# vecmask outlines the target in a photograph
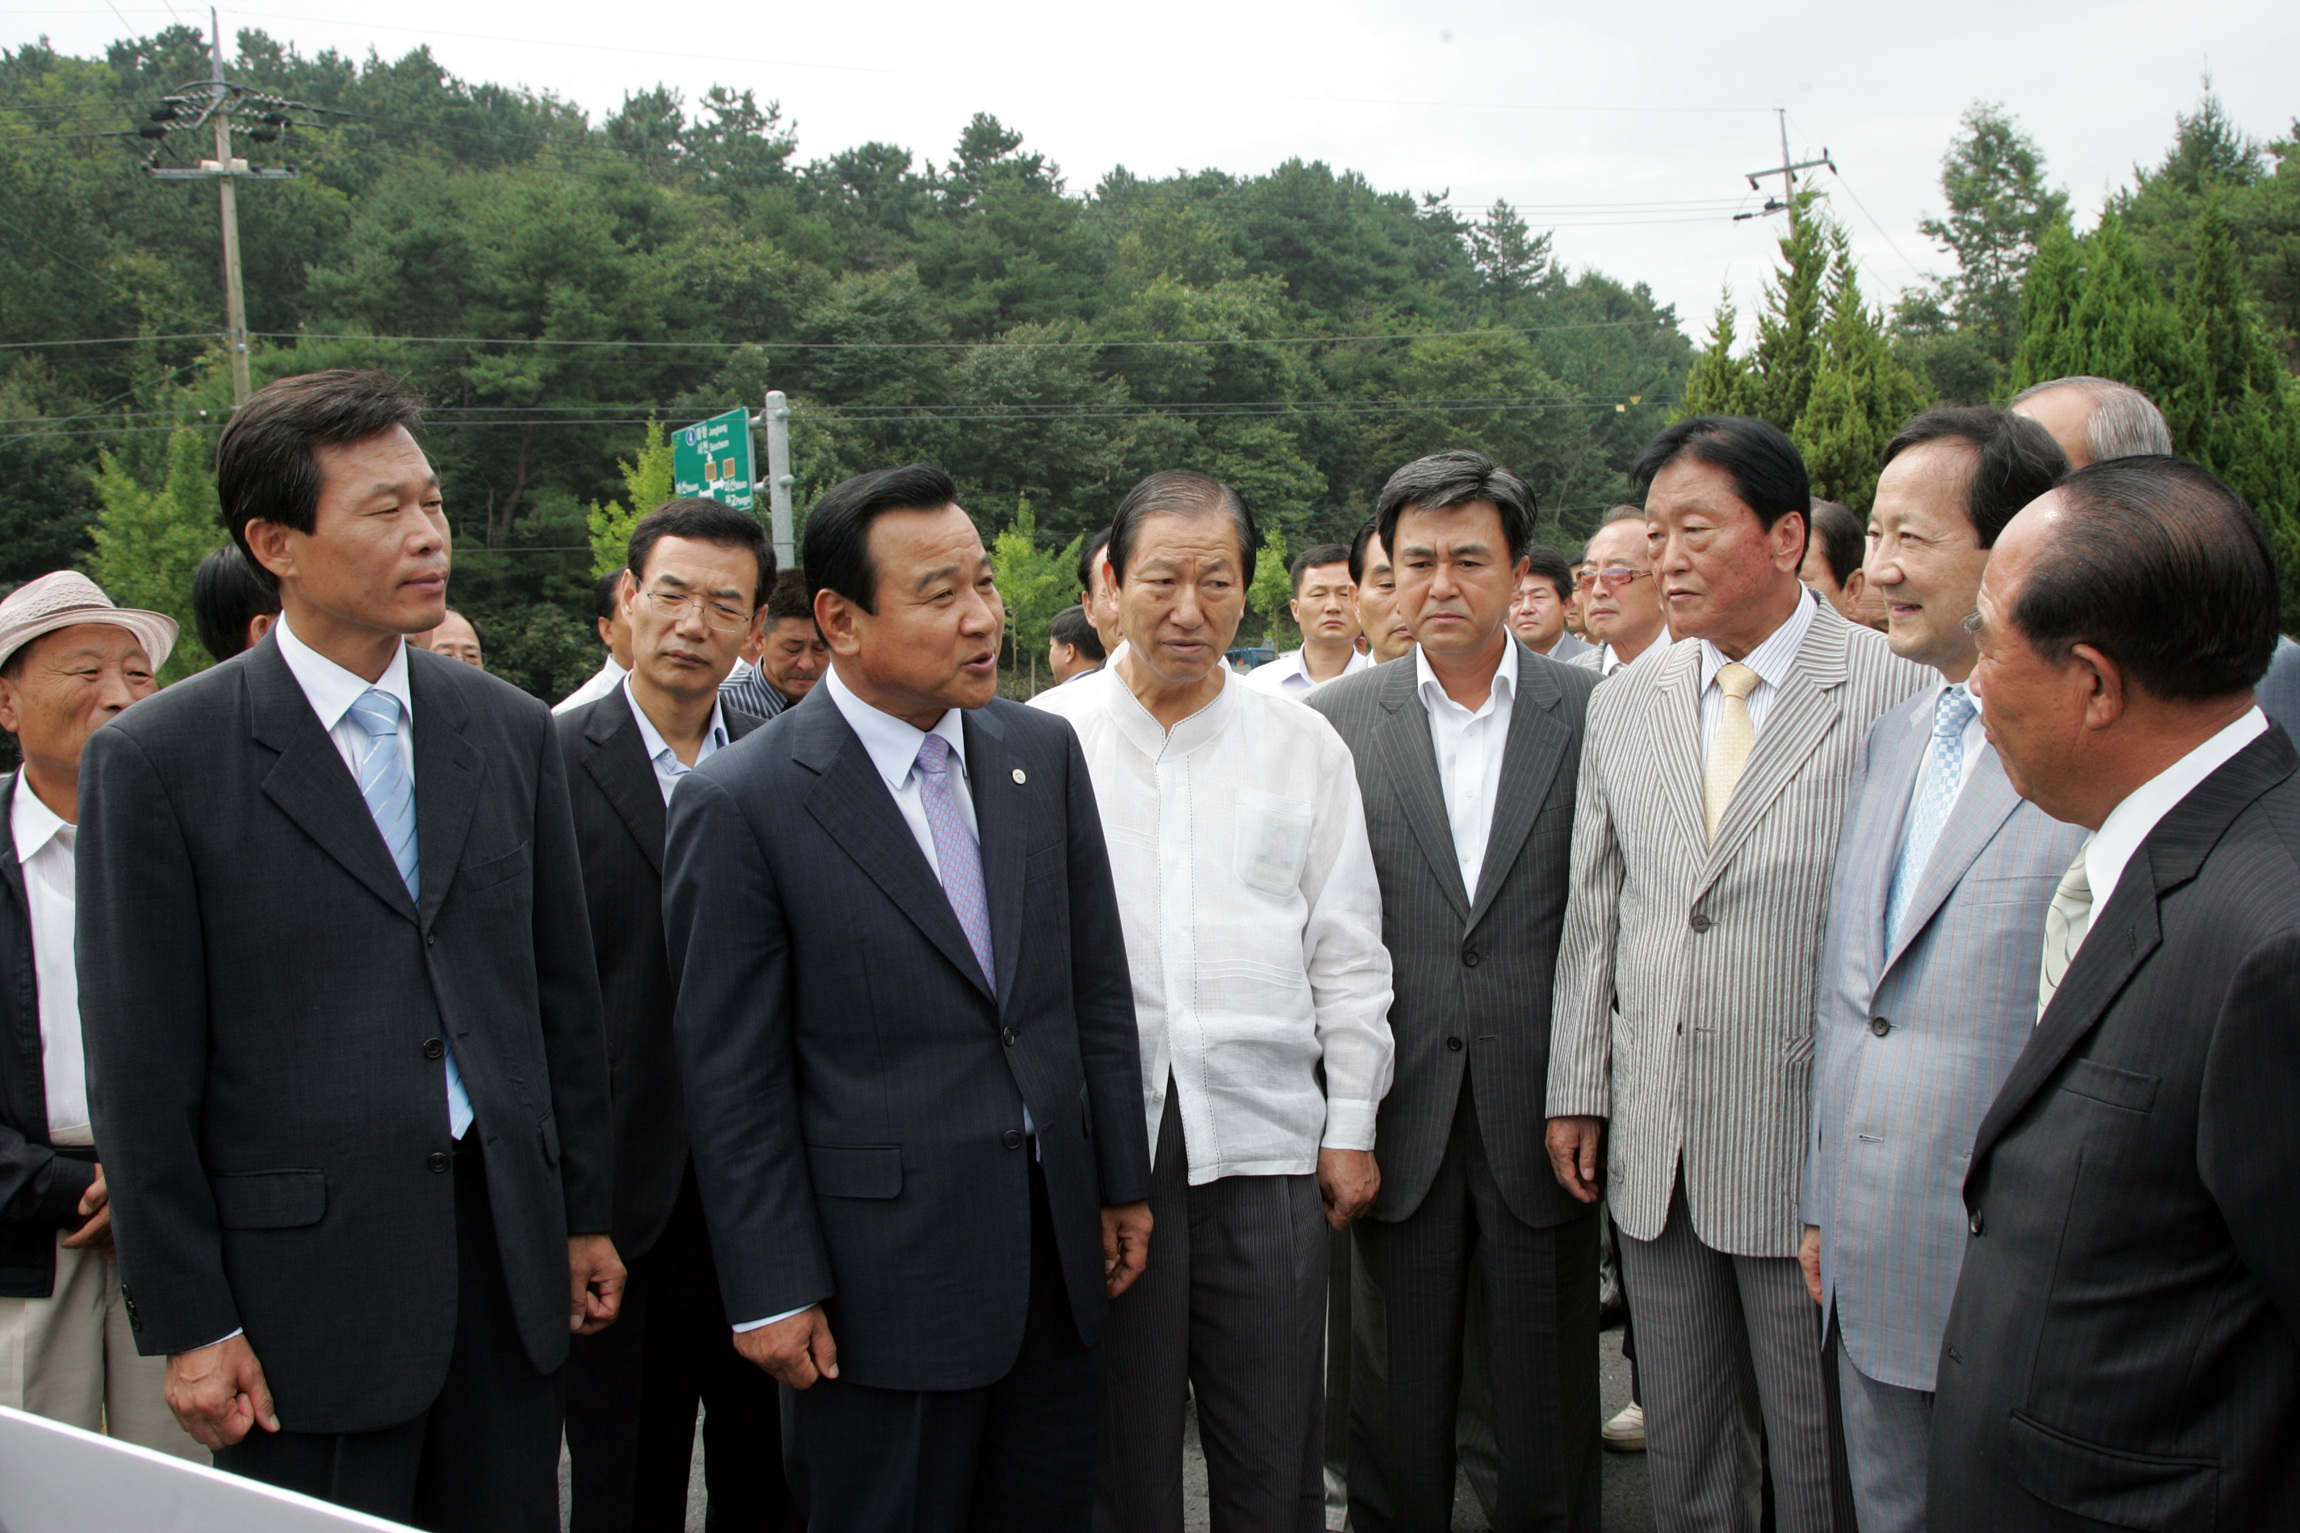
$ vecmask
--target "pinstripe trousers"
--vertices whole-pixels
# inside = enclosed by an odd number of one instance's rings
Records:
[[[1185,1407],[1194,1396],[1207,1466],[1212,1533],[1322,1533],[1323,1517],[1323,1365],[1326,1292],[1331,1246],[1315,1175],[1234,1176],[1191,1187],[1177,1093],[1170,1083],[1156,1149],[1152,1186],[1153,1254],[1141,1279],[1112,1304],[1103,1337],[1104,1421],[1094,1523],[1097,1533],[1182,1533]]]
[[[1664,1533],[1757,1533],[1761,1523],[1763,1470],[1771,1468],[1778,1533],[1854,1533],[1848,1506],[1842,1519],[1832,1469],[1821,1311],[1811,1300],[1795,1257],[1742,1257],[1713,1250],[1694,1232],[1680,1176],[1660,1235],[1650,1242],[1621,1234],[1622,1272],[1638,1327],[1639,1379],[1646,1416],[1649,1470],[1658,1528]]]

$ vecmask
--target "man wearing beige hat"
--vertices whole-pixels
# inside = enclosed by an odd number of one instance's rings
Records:
[[[90,1123],[74,954],[77,903],[74,862],[81,749],[92,731],[155,690],[155,673],[173,648],[178,625],[161,614],[117,608],[87,576],[65,570],[33,580],[0,602],[0,723],[18,742],[23,766],[0,778],[0,805],[11,833],[0,844],[0,1092],[0,1403],[205,1463],[208,1454],[176,1423],[163,1397],[164,1361],[138,1357],[120,1292],[106,1182]]]

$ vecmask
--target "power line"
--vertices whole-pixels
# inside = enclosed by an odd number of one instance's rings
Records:
[[[769,351],[1044,349],[1077,350],[1350,344],[1531,334],[1670,324],[1669,319],[1657,317],[1516,327],[1486,327],[1459,331],[1277,337],[1222,337],[1140,340],[1107,339],[1068,341],[1007,340],[906,342],[854,341],[822,342],[775,341],[561,339],[545,337],[381,336],[347,332],[250,332],[263,339],[370,342],[376,344],[555,346],[587,348],[736,350],[752,347]]]

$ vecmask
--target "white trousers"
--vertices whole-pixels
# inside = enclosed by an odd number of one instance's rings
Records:
[[[47,1299],[0,1298],[0,1404],[206,1464],[211,1455],[179,1426],[163,1397],[166,1358],[138,1356],[121,1291],[116,1257],[107,1252],[63,1248],[59,1232],[54,1290]]]

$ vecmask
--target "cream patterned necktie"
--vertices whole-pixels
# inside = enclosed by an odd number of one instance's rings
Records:
[[[1723,695],[1721,716],[1704,770],[1704,809],[1707,837],[1712,842],[1741,776],[1754,744],[1754,726],[1746,700],[1762,679],[1751,667],[1735,662],[1722,666],[1714,678]]]
[[[2040,973],[2037,1013],[2039,1022],[2051,1002],[2076,953],[2088,933],[2093,910],[2093,892],[2089,883],[2087,860],[2089,838],[2059,882],[2048,908]]]

